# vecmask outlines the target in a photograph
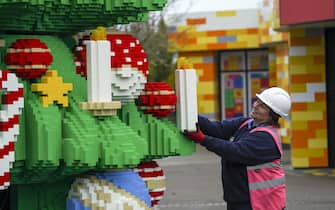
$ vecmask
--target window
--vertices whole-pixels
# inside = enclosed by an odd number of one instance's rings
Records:
[[[258,49],[256,50],[226,51],[220,52],[220,83],[221,91],[220,89],[221,115],[222,120],[223,119],[244,116],[249,116],[252,104],[255,99],[255,94],[261,90],[269,86],[268,77],[269,77],[268,70],[268,51],[265,49]]]

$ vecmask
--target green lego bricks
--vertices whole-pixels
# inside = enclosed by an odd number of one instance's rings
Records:
[[[64,83],[72,83],[73,89],[65,95],[68,101],[68,106],[64,107],[56,102],[43,106],[40,100],[41,93],[32,92],[32,85],[41,83],[41,77],[19,79],[24,84],[24,107],[19,119],[20,133],[15,144],[15,161],[10,172],[11,209],[18,210],[34,210],[38,209],[53,210],[65,210],[66,197],[73,179],[96,171],[103,172],[116,169],[134,169],[142,160],[150,160],[175,155],[191,155],[195,150],[195,144],[184,137],[172,122],[146,114],[139,110],[134,102],[123,103],[116,116],[94,116],[91,112],[81,109],[79,104],[87,101],[87,81],[76,73],[74,58],[71,47],[75,41],[69,35],[82,30],[90,29],[99,25],[112,25],[118,23],[127,23],[131,21],[142,21],[146,19],[148,11],[162,8],[167,0],[112,0],[108,1],[94,0],[32,0],[0,1],[0,25],[6,34],[1,35],[0,61],[1,69],[7,69],[4,59],[9,47],[18,40],[25,39],[37,39],[46,44],[47,48],[42,50],[52,54],[52,61],[47,70],[55,71]],[[29,65],[30,59],[37,58],[28,56],[25,64]],[[34,50],[24,50],[24,53],[33,53]],[[23,32],[23,35],[10,34],[15,32]],[[21,51],[13,48],[18,55]]]
[[[123,106],[119,113],[120,117],[125,123],[138,132],[139,135],[145,137],[148,142],[149,152],[145,159],[160,158],[173,155],[188,155],[192,154],[195,150],[195,146],[192,142],[187,140],[179,131],[173,123],[165,119],[158,119],[149,114],[144,114],[138,110],[137,106],[133,103],[128,103]]]
[[[51,183],[35,184],[27,184],[13,185],[10,190],[11,204],[11,210],[66,210],[66,203],[65,201],[69,190],[74,178],[69,177],[63,180]]]
[[[42,0],[2,0],[0,3],[0,26],[2,30],[8,32],[13,31],[17,31],[33,33],[46,33],[63,34],[68,33],[73,34],[76,32],[94,28],[99,25],[106,26],[112,26],[116,24],[125,24],[130,22],[139,21],[144,22],[147,18],[147,13],[150,11],[154,11],[161,10],[166,3],[166,0],[108,0],[109,1],[101,0]]]

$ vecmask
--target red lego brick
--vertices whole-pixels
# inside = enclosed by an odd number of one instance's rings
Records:
[[[37,78],[44,74],[47,71],[53,60],[53,58],[46,44],[38,39],[18,39],[9,47],[5,56],[5,62],[9,70],[13,71],[17,76],[23,79],[30,79]]]
[[[142,93],[136,101],[136,104],[147,114],[151,114],[158,117],[165,117],[169,114],[174,111],[177,99],[177,98],[174,91],[173,90],[167,83],[163,82],[150,82],[146,83],[145,87]]]

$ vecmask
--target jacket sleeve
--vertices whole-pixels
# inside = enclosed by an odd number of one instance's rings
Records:
[[[272,136],[266,132],[261,131],[257,131],[246,135],[240,139],[236,142],[224,141],[218,138],[206,135],[204,140],[201,143],[201,145],[206,147],[210,151],[215,153],[223,158],[228,161],[248,165],[253,165],[260,164],[278,159],[281,157],[280,153]]]
[[[229,140],[232,135],[237,131],[239,127],[247,118],[238,118],[231,120],[225,120],[221,122],[215,121],[211,121],[204,117],[200,116],[198,116],[198,123],[199,127],[204,134],[210,136],[218,138],[222,140]]]

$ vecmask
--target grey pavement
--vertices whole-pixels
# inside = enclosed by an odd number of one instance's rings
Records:
[[[183,157],[170,157],[158,161],[159,165],[163,168],[166,178],[167,184],[165,194],[159,205],[154,210],[222,210],[226,209],[226,204],[222,198],[223,195],[221,186],[220,159],[214,154],[208,151],[199,145],[196,153],[191,156]],[[314,176],[302,170],[293,170],[290,164],[290,151],[285,149],[284,153],[283,162],[286,173],[287,187],[287,210],[335,210],[335,177],[319,176]]]

